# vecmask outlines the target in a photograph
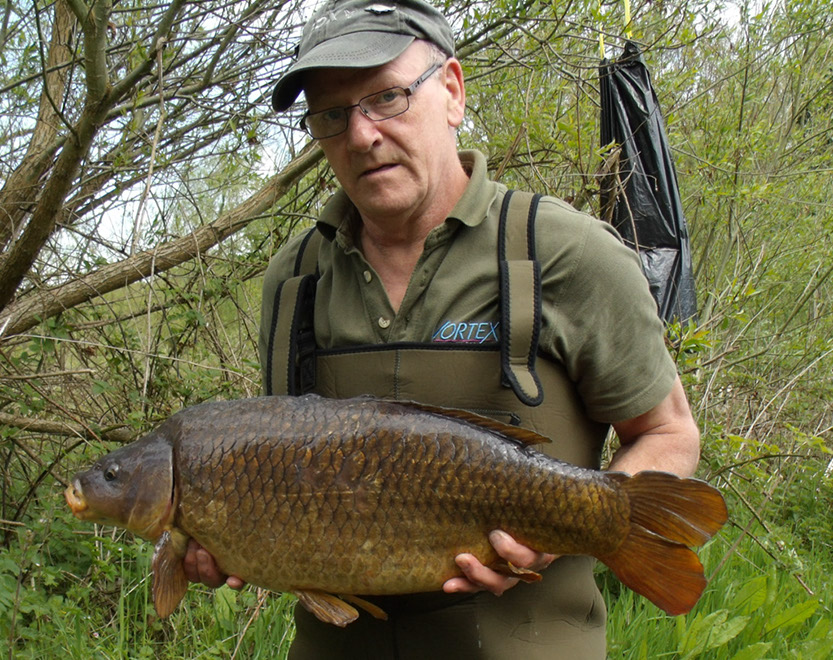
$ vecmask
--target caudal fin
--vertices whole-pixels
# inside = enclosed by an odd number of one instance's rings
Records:
[[[632,476],[609,472],[610,477],[618,481],[621,488],[628,496],[631,509],[631,531],[613,554],[601,558],[625,585],[646,597],[670,615],[687,613],[697,602],[706,584],[702,565],[694,552],[687,546],[700,546],[710,539],[728,519],[728,512],[722,496],[718,490],[705,482],[694,479],[684,479],[664,472],[642,472]]]

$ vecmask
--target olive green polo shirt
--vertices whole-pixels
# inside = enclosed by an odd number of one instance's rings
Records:
[[[488,179],[485,157],[478,151],[462,151],[459,158],[470,175],[469,185],[445,222],[430,231],[398,313],[393,311],[381,281],[352,239],[359,214],[341,189],[326,203],[317,226],[326,238],[319,253],[319,278],[315,305],[315,334],[319,349],[398,343],[497,344],[500,336],[499,289],[497,246],[499,212],[506,187]],[[544,356],[562,363],[573,380],[591,419],[607,423],[630,419],[652,408],[669,394],[677,372],[664,344],[663,328],[637,256],[623,244],[612,227],[554,198],[546,197],[540,201],[535,228],[536,250],[542,273],[542,324],[539,349]],[[265,277],[260,344],[261,362],[264,366],[274,295],[279,283],[292,276],[301,236],[291,239],[273,258]]]

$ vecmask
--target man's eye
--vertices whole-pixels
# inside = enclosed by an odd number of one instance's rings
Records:
[[[400,95],[400,91],[397,89],[391,89],[389,90],[385,90],[374,97],[371,104],[374,106],[382,106],[394,103],[396,102]]]
[[[342,118],[344,110],[340,108],[336,108],[332,109],[323,111],[317,115],[320,121],[326,123],[332,123],[339,122]]]

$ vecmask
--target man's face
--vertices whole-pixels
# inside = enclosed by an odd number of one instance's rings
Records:
[[[449,76],[446,65],[422,84],[410,98],[410,109],[402,115],[381,121],[371,121],[356,107],[350,111],[347,131],[321,141],[321,146],[340,183],[365,219],[414,218],[426,212],[436,198],[443,194],[443,181],[449,167],[458,165],[453,130],[462,120],[462,76]],[[391,87],[408,87],[432,64],[425,44],[415,43],[397,59],[381,67],[370,69],[323,69],[312,72],[305,79],[305,92],[310,112],[353,105],[366,96]],[[460,100],[454,101],[454,82],[448,84],[449,77],[460,78]]]

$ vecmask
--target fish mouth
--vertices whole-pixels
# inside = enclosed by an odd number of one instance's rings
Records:
[[[84,497],[79,483],[76,481],[68,487],[64,492],[67,503],[75,516],[80,519],[85,518],[84,514],[88,509],[88,505]]]

